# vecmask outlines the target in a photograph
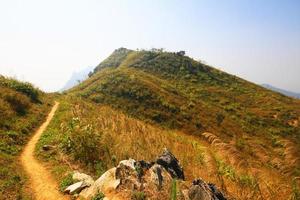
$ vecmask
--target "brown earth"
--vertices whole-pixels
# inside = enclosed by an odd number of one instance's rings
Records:
[[[34,153],[35,147],[39,139],[53,117],[55,112],[59,105],[56,101],[55,104],[50,112],[47,117],[46,121],[42,124],[29,141],[25,147],[21,155],[21,164],[27,174],[29,179],[28,183],[28,187],[31,189],[35,199],[40,200],[61,200],[59,199],[65,200],[70,199],[59,192],[57,184],[47,169],[34,157]]]

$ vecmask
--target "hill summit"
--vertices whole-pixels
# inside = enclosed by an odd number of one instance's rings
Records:
[[[184,52],[165,52],[160,49],[134,51],[124,48],[120,48],[115,51],[95,68],[92,76],[70,91],[95,102],[107,104],[130,115],[151,123],[159,124],[172,129],[180,129],[193,134],[198,134],[202,131],[209,131],[217,133],[223,137],[252,137],[256,136],[268,138],[272,136],[288,136],[299,139],[299,127],[289,125],[299,120],[299,101],[273,92],[262,87],[204,64],[184,55]]]

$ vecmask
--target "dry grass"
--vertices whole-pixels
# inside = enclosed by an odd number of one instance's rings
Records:
[[[165,146],[174,153],[183,166],[188,181],[200,177],[210,182],[216,183],[221,189],[237,199],[286,199],[292,192],[292,185],[287,182],[288,174],[284,176],[274,169],[271,169],[265,166],[260,159],[270,160],[263,147],[259,148],[260,145],[253,143],[249,144],[250,148],[257,147],[253,152],[253,158],[239,150],[234,139],[228,142],[224,142],[217,136],[211,133],[206,132],[202,134],[203,138],[189,135],[179,131],[164,129],[127,116],[119,111],[115,110],[108,106],[101,106],[86,102],[82,102],[74,98],[70,101],[73,102],[71,115],[80,119],[83,124],[92,125],[99,132],[101,132],[101,143],[98,147],[105,149],[106,153],[99,158],[107,167],[111,167],[117,162],[124,159],[131,158],[138,160],[154,160],[161,152]],[[287,153],[285,159],[290,159]],[[288,152],[293,153],[291,147]]]
[[[231,164],[240,167],[238,168],[244,167],[244,168],[248,166],[249,164],[243,157],[240,153],[239,151],[234,145],[223,142],[219,137],[213,134],[208,132],[203,132],[202,135],[212,146],[217,148],[218,150],[218,151],[222,152],[223,156],[226,157],[227,161]]]
[[[222,162],[225,167],[216,172],[222,173],[223,169],[223,175],[218,177],[220,183],[223,190],[227,191],[231,194],[233,194],[240,199],[295,199],[295,197],[299,191],[299,181],[294,181],[292,184],[288,181],[293,178],[292,174],[299,165],[299,153],[295,144],[287,140],[280,141],[283,143],[284,151],[283,155],[285,159],[281,159],[275,156],[275,160],[271,160],[271,156],[266,153],[266,149],[260,145],[253,143],[250,144],[250,148],[253,149],[253,158],[247,156],[238,151],[232,142],[228,143],[224,142],[217,136],[211,133],[206,132],[201,135],[210,143],[214,150],[214,158],[217,163]],[[266,167],[266,163],[271,161],[277,163],[278,170],[269,168],[271,167]],[[243,173],[247,173],[247,177],[255,181],[247,185],[249,186],[245,188],[245,182]],[[296,176],[295,180],[298,180]],[[222,160],[223,157],[225,161]]]
[[[297,167],[299,171],[300,161],[300,154],[299,149],[296,145],[296,144],[289,140],[284,140],[280,141],[282,142],[284,149],[283,155],[284,157],[284,162],[281,169],[284,174],[293,175],[297,169]]]

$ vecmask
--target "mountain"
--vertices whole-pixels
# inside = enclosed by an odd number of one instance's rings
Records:
[[[291,97],[300,99],[300,93],[297,93],[282,89],[278,88],[268,84],[262,84],[262,86],[273,91],[278,92],[284,95]]]
[[[288,124],[290,120],[296,120],[299,115],[299,101],[277,94],[245,80],[226,73],[182,55],[170,52],[150,51],[135,51],[122,48],[117,50],[95,68],[94,73],[90,78],[73,88],[70,92],[81,96],[94,102],[109,105],[141,120],[162,125],[168,128],[179,129],[195,135],[204,130],[218,133],[223,137],[232,137],[236,135],[246,135],[267,136],[270,128],[278,134],[286,133],[291,136],[299,138],[298,129],[292,129]]]
[[[173,52],[165,52],[161,49],[157,49],[136,51],[124,48],[116,50],[93,70],[91,76],[58,97],[60,104],[54,118],[40,140],[37,149],[37,155],[50,166],[52,166],[62,190],[72,183],[72,165],[97,178],[119,162],[131,158],[139,160],[147,167],[146,161],[154,160],[166,146],[176,157],[184,170],[186,183],[173,180],[172,189],[189,187],[195,179],[201,179],[213,183],[227,195],[239,199],[297,199],[300,193],[298,178],[300,174],[300,101],[269,90],[260,86],[197,61],[185,55],[185,51]],[[128,199],[142,199],[154,197],[158,199],[170,199],[170,186],[161,190],[157,186],[150,190],[130,183],[116,190]],[[53,151],[43,151],[43,145],[54,147]],[[140,168],[135,168],[136,173],[144,173]],[[182,199],[182,194],[178,194],[177,199]],[[99,193],[99,198],[104,196]]]
[[[88,67],[84,69],[81,69],[83,70],[77,72],[73,72],[71,76],[67,82],[65,84],[59,91],[62,92],[71,88],[77,85],[79,82],[84,80],[88,78],[88,74],[95,68],[93,67]]]

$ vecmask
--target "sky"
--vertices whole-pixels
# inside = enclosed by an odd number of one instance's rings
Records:
[[[133,0],[0,0],[0,74],[31,82],[46,92],[60,90],[74,71],[78,71],[89,66],[96,66],[115,49],[122,47],[133,49],[142,48],[164,48],[169,51],[185,50],[188,55],[196,59],[200,59],[210,65],[258,84],[265,83],[278,87],[300,93],[300,0],[294,0]]]

